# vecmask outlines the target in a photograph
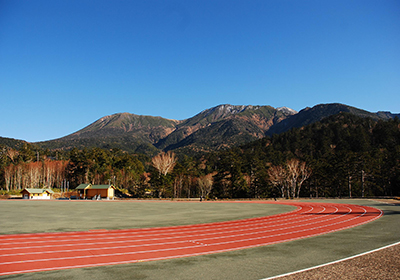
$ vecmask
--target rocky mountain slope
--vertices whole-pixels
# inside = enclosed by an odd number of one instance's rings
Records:
[[[168,135],[173,131],[181,121],[171,120],[159,117],[138,115],[127,113],[119,113],[103,117],[79,131],[61,138],[44,142],[36,143],[43,148],[54,149],[70,149],[74,147],[81,148],[88,147],[117,148],[132,152],[149,153],[153,153],[159,150],[153,145]]]
[[[126,113],[115,114],[101,118],[83,129],[65,137],[36,144],[43,148],[54,149],[65,149],[89,147],[118,148],[132,152],[154,154],[161,150],[179,150],[183,152],[198,151],[209,151],[227,148],[256,140],[268,135],[277,134],[287,131],[294,127],[300,127],[310,124],[341,112],[347,112],[358,116],[376,119],[387,119],[399,116],[388,112],[373,113],[342,104],[335,103],[317,105],[311,108],[306,108],[298,112],[286,107],[276,108],[269,106],[237,106],[226,104],[207,109],[192,117],[185,120],[170,120],[159,117],[143,116]]]
[[[269,128],[291,115],[298,112],[287,110],[279,110],[269,106],[236,106],[225,104],[205,110],[191,118],[184,121],[175,128],[177,129],[165,138],[160,140],[156,145],[159,149],[170,150],[190,146],[194,149],[209,150],[213,150],[247,142],[264,137]]]
[[[386,119],[393,118],[399,115],[392,114],[389,112],[383,112],[373,113],[353,107],[346,105],[338,103],[334,103],[330,104],[320,104],[313,107],[312,108],[308,107],[295,114],[292,115],[270,129],[266,135],[279,134],[288,130],[294,127],[302,127],[315,122],[320,121],[325,118],[334,115],[338,114],[342,112],[349,113],[360,117],[369,118],[376,120],[381,119]]]

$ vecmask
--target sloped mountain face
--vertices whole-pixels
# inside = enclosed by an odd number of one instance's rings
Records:
[[[72,134],[59,139],[37,143],[41,148],[56,149],[70,149],[74,147],[81,148],[87,147],[118,148],[132,152],[154,153],[160,150],[174,150],[180,148],[186,148],[199,151],[207,151],[230,147],[234,145],[244,143],[264,137],[267,130],[272,126],[296,112],[287,108],[276,109],[270,106],[236,106],[224,104],[203,111],[191,118],[182,121],[170,120],[159,117],[143,116],[126,113],[116,114],[104,117],[84,128]]]
[[[375,114],[381,119],[394,119],[395,117],[400,118],[400,114],[392,114],[391,112],[385,111],[379,111]]]
[[[144,116],[127,113],[121,113],[104,117],[81,130],[61,139],[93,138],[100,137],[115,136],[125,134],[150,143],[154,143],[165,137],[174,130],[179,121],[165,119],[160,117]]]
[[[317,105],[311,108],[306,108],[298,112],[286,107],[274,108],[270,106],[246,106],[220,105],[203,111],[191,118],[182,121],[170,120],[159,117],[143,116],[126,113],[116,114],[104,117],[79,131],[59,139],[36,143],[40,147],[46,149],[66,149],[90,147],[111,148],[118,148],[130,152],[150,154],[154,154],[160,151],[177,150],[182,152],[203,151],[212,151],[227,148],[257,140],[265,136],[282,133],[296,127],[302,127],[321,120],[330,116],[345,112],[361,117],[368,117],[375,120],[395,118],[400,116],[389,112],[372,113],[342,104],[335,103]]]
[[[165,119],[160,117],[144,116],[126,113],[120,113],[101,118],[88,126],[70,135],[54,140],[37,143],[40,147],[52,149],[70,149],[74,147],[80,148],[89,147],[114,148],[118,148],[126,151],[150,154],[159,151],[154,146],[155,143],[175,130],[176,125],[180,123],[180,121]]]
[[[172,150],[183,147],[190,146],[196,150],[213,150],[247,142],[264,137],[267,130],[274,124],[279,122],[296,111],[278,110],[270,106],[236,106],[225,104],[205,110],[193,117],[184,121],[176,127],[178,128],[165,138],[159,141],[156,145],[159,149],[168,150]]]
[[[14,139],[12,138],[0,137],[0,149],[2,145],[3,146],[8,147],[14,149],[18,149],[25,144],[28,144],[28,142],[21,140]]]
[[[229,148],[241,144],[253,141],[264,137],[264,132],[255,124],[240,118],[228,118],[228,119],[216,122],[210,125],[198,130],[176,143],[168,146],[163,150],[176,150],[202,152],[206,152]]]
[[[353,107],[342,104],[336,103],[330,104],[323,104],[317,105],[311,108],[308,107],[302,110],[298,113],[290,116],[284,120],[278,123],[272,127],[267,131],[266,135],[280,134],[281,133],[289,130],[292,128],[297,128],[305,126],[321,120],[327,117],[338,114],[342,112],[346,112],[360,117],[367,118],[367,117],[375,120],[382,119],[390,119],[389,114],[380,113],[373,113]]]

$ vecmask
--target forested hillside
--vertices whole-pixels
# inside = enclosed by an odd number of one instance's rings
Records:
[[[349,113],[340,113],[309,125],[259,140],[237,147],[217,152],[202,153],[195,157],[170,152],[151,157],[139,154],[133,154],[117,149],[102,149],[98,148],[82,149],[75,148],[70,151],[59,151],[39,150],[34,146],[27,144],[14,148],[1,146],[1,168],[0,185],[3,190],[18,190],[25,187],[60,187],[63,180],[69,180],[71,189],[82,183],[105,184],[112,182],[123,192],[132,197],[191,197],[228,198],[303,197],[337,197],[400,196],[400,122],[398,118],[386,120],[377,120],[359,117]]]
[[[75,147],[80,149],[87,148],[121,149],[128,152],[135,153],[156,154],[158,151],[154,144],[172,132],[179,121],[165,119],[160,117],[144,116],[127,113],[118,113],[100,119],[80,130],[67,136],[58,139],[36,143],[35,144],[43,149],[58,150],[70,150]]]
[[[259,168],[263,166],[284,166],[289,159],[296,158],[306,163],[312,172],[310,177],[306,180],[300,194],[307,197],[373,196],[392,195],[400,195],[400,122],[398,118],[385,121],[381,120],[377,121],[367,118],[362,118],[346,113],[342,113],[301,128],[293,129],[285,133],[266,138],[244,146],[234,154],[239,157],[246,174],[254,174],[255,182],[261,182],[261,186],[267,184],[268,178],[265,174],[266,168]]]
[[[0,137],[0,146],[13,148],[14,149],[18,149],[24,145],[29,144],[25,141],[21,140],[19,140],[11,138]]]

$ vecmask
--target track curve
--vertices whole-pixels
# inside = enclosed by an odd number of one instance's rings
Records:
[[[347,204],[292,202],[275,202],[281,204],[296,206],[296,210],[286,213],[270,216],[232,221],[182,226],[119,230],[103,230],[74,232],[4,235],[0,236],[0,275],[4,275],[54,270],[130,263],[184,257],[231,251],[283,242],[315,236],[354,227],[377,219],[384,214],[381,210],[371,207]]]

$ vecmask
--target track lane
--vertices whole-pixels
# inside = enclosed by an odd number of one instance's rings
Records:
[[[340,204],[326,204],[291,202],[279,203],[298,207],[293,211],[277,215],[235,221],[183,226],[124,230],[77,232],[66,233],[6,235],[0,236],[0,275],[92,266],[128,263],[206,254],[229,251],[277,243],[319,235],[359,225],[379,218],[383,214],[380,210],[370,207]],[[32,242],[42,243],[36,246],[31,246]]]

